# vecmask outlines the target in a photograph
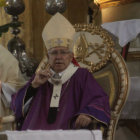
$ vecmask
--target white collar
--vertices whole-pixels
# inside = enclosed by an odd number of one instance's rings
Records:
[[[50,69],[50,70],[52,73],[52,75],[58,74],[61,75],[61,78],[57,80],[61,81],[61,84],[65,83],[75,72],[78,68],[77,66],[76,66],[72,63],[70,63],[68,67],[63,71],[59,73],[56,73],[54,70]],[[55,79],[53,78],[49,78],[49,80],[48,81],[53,84],[55,84]]]
[[[56,84],[54,80],[51,79],[53,78],[49,78],[48,81],[53,84],[53,91],[51,100],[50,107],[58,107],[59,106],[59,102],[61,93],[62,85],[64,83],[71,78],[72,75],[77,71],[78,67],[71,63],[70,64],[62,73],[62,76],[60,81],[58,81],[60,82]]]

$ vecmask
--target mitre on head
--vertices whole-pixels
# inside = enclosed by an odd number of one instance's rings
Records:
[[[43,30],[42,35],[45,45],[48,50],[55,47],[67,47],[71,50],[73,50],[73,39],[75,32],[75,30],[71,23],[62,15],[60,13],[56,13],[48,22],[45,26]]]

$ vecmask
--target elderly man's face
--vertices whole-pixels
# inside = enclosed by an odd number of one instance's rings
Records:
[[[49,63],[52,69],[56,72],[61,72],[66,69],[72,60],[73,56],[73,53],[69,51],[69,49],[65,47],[57,47],[50,49],[48,52],[48,57]]]

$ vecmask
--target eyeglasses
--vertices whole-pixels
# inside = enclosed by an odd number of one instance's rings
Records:
[[[65,55],[69,54],[70,52],[71,51],[62,50],[58,50],[60,51],[53,50],[55,51],[48,51],[48,54],[51,54],[53,56],[57,56],[59,54],[64,56]]]

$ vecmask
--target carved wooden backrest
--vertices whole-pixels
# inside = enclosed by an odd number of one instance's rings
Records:
[[[128,72],[124,61],[120,54],[113,48],[114,46],[115,45],[107,31],[105,31],[102,27],[98,26],[94,26],[93,24],[88,25],[78,24],[74,26],[77,32],[75,36],[75,39],[74,54],[81,67],[85,67],[89,69],[93,74],[97,81],[99,83],[109,96],[109,100],[111,108],[111,119],[109,127],[107,131],[106,139],[109,140],[113,140],[114,138],[117,123],[123,106],[127,98],[129,86]]]

